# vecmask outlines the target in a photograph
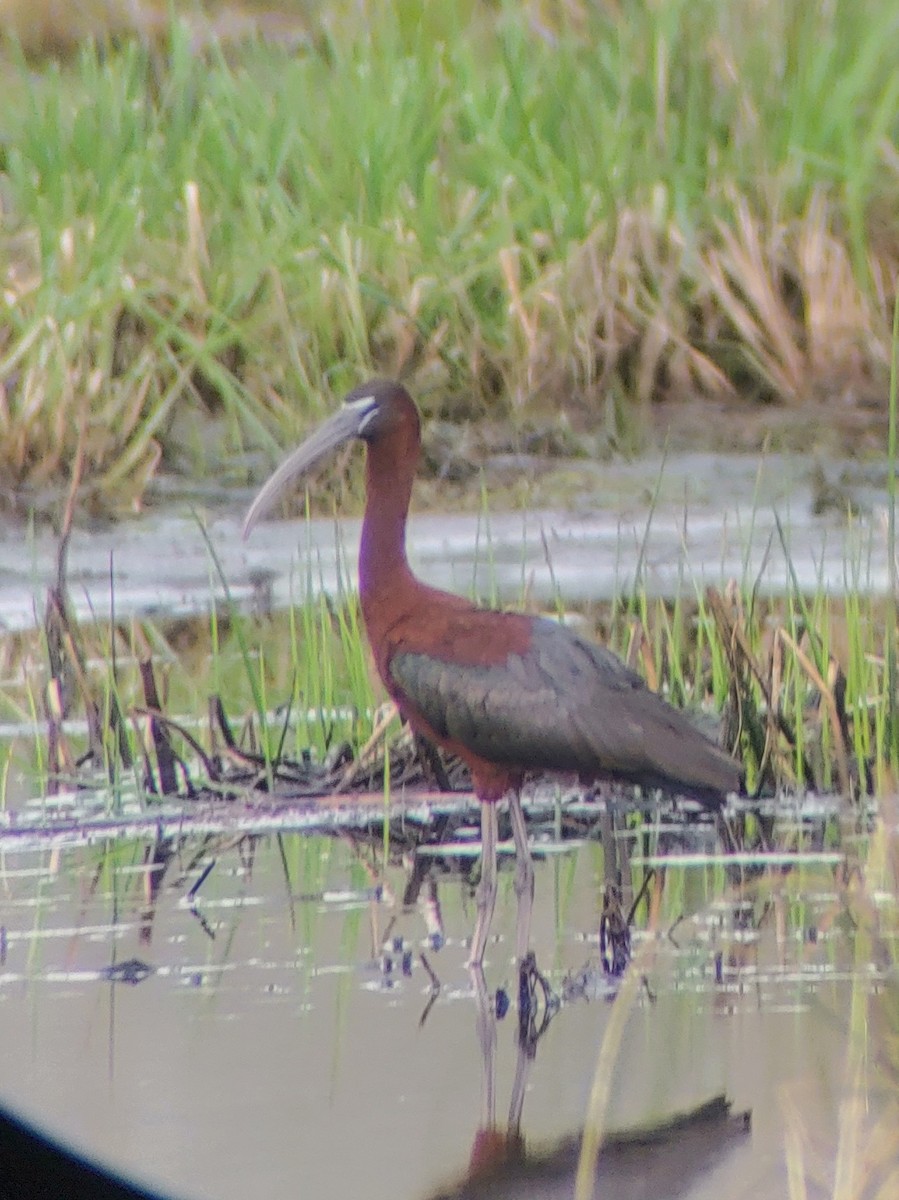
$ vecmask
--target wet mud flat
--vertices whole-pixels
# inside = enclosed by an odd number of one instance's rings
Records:
[[[884,473],[840,460],[815,465],[802,456],[684,455],[625,463],[572,462],[566,503],[528,504],[525,512],[414,514],[409,527],[409,560],[425,582],[463,594],[489,596],[499,603],[520,603],[523,595],[542,604],[604,602],[640,588],[650,597],[668,597],[730,579],[757,579],[763,594],[781,595],[792,585],[839,595],[848,587],[883,595],[889,588],[883,518],[888,501]],[[211,553],[219,563],[232,600],[248,610],[282,609],[304,595],[307,582],[333,598],[346,593],[356,557],[360,522],[327,518],[266,524],[257,530],[251,544],[241,542],[240,526],[251,492],[207,492],[175,499],[135,520],[73,528],[68,551],[68,573],[74,617],[86,621],[158,614],[172,617],[203,613],[226,598]],[[46,588],[55,576],[58,540],[53,530],[37,528],[25,539],[19,524],[0,524],[0,621],[7,632],[32,628],[42,611]]]

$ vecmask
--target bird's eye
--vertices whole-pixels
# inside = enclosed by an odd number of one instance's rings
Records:
[[[349,412],[360,414],[355,432],[356,436],[362,435],[379,410],[377,402],[373,395],[369,394],[345,402],[345,407]]]
[[[357,430],[357,434],[362,435],[371,423],[378,413],[379,409],[375,406],[361,418]]]

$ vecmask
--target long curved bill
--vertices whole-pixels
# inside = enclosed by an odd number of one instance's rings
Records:
[[[273,506],[291,482],[312,468],[340,445],[362,433],[378,406],[373,396],[366,396],[347,403],[287,457],[264,484],[247,511],[242,528],[242,537],[246,540],[257,523]]]

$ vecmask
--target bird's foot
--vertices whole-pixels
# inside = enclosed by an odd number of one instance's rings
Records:
[[[533,952],[528,952],[519,964],[519,995],[518,999],[519,1039],[520,1044],[533,1050],[539,1038],[560,1006],[560,1001],[546,978],[537,967],[536,958]]]

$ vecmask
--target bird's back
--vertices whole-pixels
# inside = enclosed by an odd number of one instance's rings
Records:
[[[735,761],[653,691],[615,655],[551,620],[509,615],[516,624],[511,651],[507,615],[473,608],[459,611],[458,626],[444,631],[441,648],[417,650],[413,645],[399,646],[386,665],[398,701],[414,722],[417,715],[439,741],[466,749],[469,759],[522,771],[546,770],[578,773],[583,778],[607,778],[683,792],[715,807],[740,783],[740,770]],[[501,649],[484,663],[483,647],[491,642]],[[526,646],[520,644],[521,621],[526,623]]]

